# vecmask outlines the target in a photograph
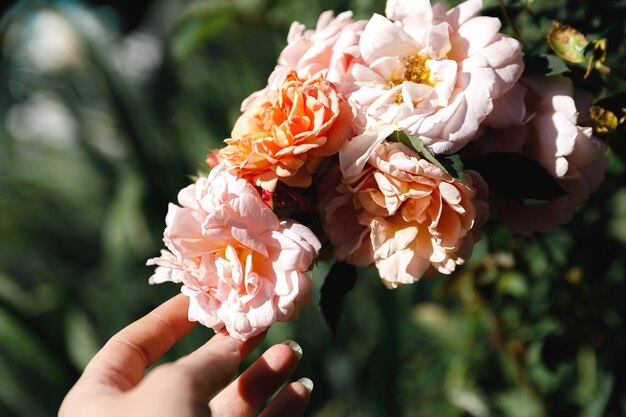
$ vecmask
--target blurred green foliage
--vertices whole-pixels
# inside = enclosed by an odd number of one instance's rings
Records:
[[[381,0],[198,0],[194,1],[156,0],[142,11],[140,24],[122,32],[124,10],[67,1],[22,1],[7,10],[0,21],[0,262],[0,416],[51,417],[89,359],[113,333],[178,291],[175,285],[148,286],[146,260],[159,252],[167,204],[201,167],[208,149],[219,147],[237,116],[242,98],[263,87],[283,46],[290,23],[296,19],[312,27],[322,10],[353,10],[359,19],[384,10]],[[308,376],[316,383],[308,416],[399,416],[614,417],[626,415],[626,192],[626,140],[622,131],[610,137],[612,148],[606,181],[569,224],[550,233],[527,239],[515,237],[494,221],[488,224],[469,264],[451,276],[433,278],[389,292],[371,271],[361,271],[333,338],[318,309],[319,290],[330,265],[320,262],[313,274],[316,284],[314,301],[297,322],[274,325],[264,346],[289,338],[299,341],[305,353],[295,377]],[[625,20],[621,17],[626,1],[554,0],[487,2],[485,13],[501,17],[508,33],[521,36],[530,54],[547,54],[544,38],[554,19],[577,28],[589,38],[608,38],[607,65],[624,70]],[[626,89],[620,78],[594,74],[586,83],[598,100]],[[197,328],[166,356],[169,360],[192,350],[212,335],[209,329]],[[570,68],[575,76],[585,68]]]

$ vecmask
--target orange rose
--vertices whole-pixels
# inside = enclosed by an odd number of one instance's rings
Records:
[[[320,78],[304,80],[299,78],[295,72],[291,72],[285,78],[276,91],[271,91],[257,99],[249,109],[241,115],[232,132],[232,137],[225,140],[227,146],[219,152],[219,158],[237,169],[237,175],[268,191],[274,191],[278,180],[289,186],[305,188],[311,185],[312,175],[317,171],[325,158],[338,152],[349,138],[355,135],[355,112],[342,95],[338,93],[332,83]]]

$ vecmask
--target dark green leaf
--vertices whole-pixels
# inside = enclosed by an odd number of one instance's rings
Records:
[[[444,167],[444,168],[450,175],[464,183],[465,183],[464,166],[463,162],[458,154],[454,154],[450,155],[443,155],[438,157],[438,159]]]
[[[617,115],[621,115],[623,111],[626,107],[626,92],[620,92],[603,98],[595,103],[594,104],[607,109],[611,111]]]
[[[394,131],[391,136],[394,140],[399,142],[414,150],[430,162],[442,169],[445,170],[445,169],[430,151],[421,139],[413,135],[409,135],[405,132],[401,131]]]
[[[566,192],[546,170],[537,162],[521,154],[494,152],[470,160],[465,163],[466,168],[477,171],[485,180],[493,194],[507,197],[524,204],[534,204],[551,201],[566,194]]]
[[[219,33],[220,30],[232,23],[235,16],[235,12],[232,7],[224,6],[219,7],[215,7],[198,17],[190,18],[178,27],[174,34],[172,42],[172,49],[174,56],[178,59],[183,59],[195,51],[204,43]]]
[[[333,335],[335,335],[337,326],[343,307],[345,297],[350,290],[354,287],[356,280],[356,266],[342,262],[336,262],[330,270],[321,289],[321,294],[320,305],[322,313]]]
[[[463,164],[459,156],[455,154],[451,155],[443,155],[435,156],[428,148],[420,138],[402,131],[395,131],[389,138],[390,140],[399,142],[419,153],[422,157],[460,181],[465,182],[463,171]]]
[[[569,72],[570,70],[565,61],[555,55],[549,54],[543,54],[539,55],[525,56],[525,75],[541,75],[550,76]]]

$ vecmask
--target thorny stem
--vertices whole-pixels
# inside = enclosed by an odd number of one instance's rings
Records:
[[[498,0],[500,8],[506,21],[508,25],[512,27],[516,35],[517,39],[521,42],[524,47],[525,43],[522,37],[521,33],[510,17],[506,9],[506,7],[503,0]]]
[[[539,19],[533,11],[529,0],[525,0],[524,8],[526,12],[530,15],[534,23],[538,26],[542,25]]]

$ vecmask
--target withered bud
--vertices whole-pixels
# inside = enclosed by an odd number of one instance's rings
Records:
[[[617,116],[611,111],[599,106],[590,106],[589,111],[592,126],[595,134],[599,136],[605,136],[614,132],[617,128],[619,124]]]
[[[548,33],[546,39],[548,44],[558,57],[566,61],[572,63],[581,63],[585,61],[585,49],[588,44],[588,42],[584,35],[575,29],[567,25],[553,21],[553,27]]]

